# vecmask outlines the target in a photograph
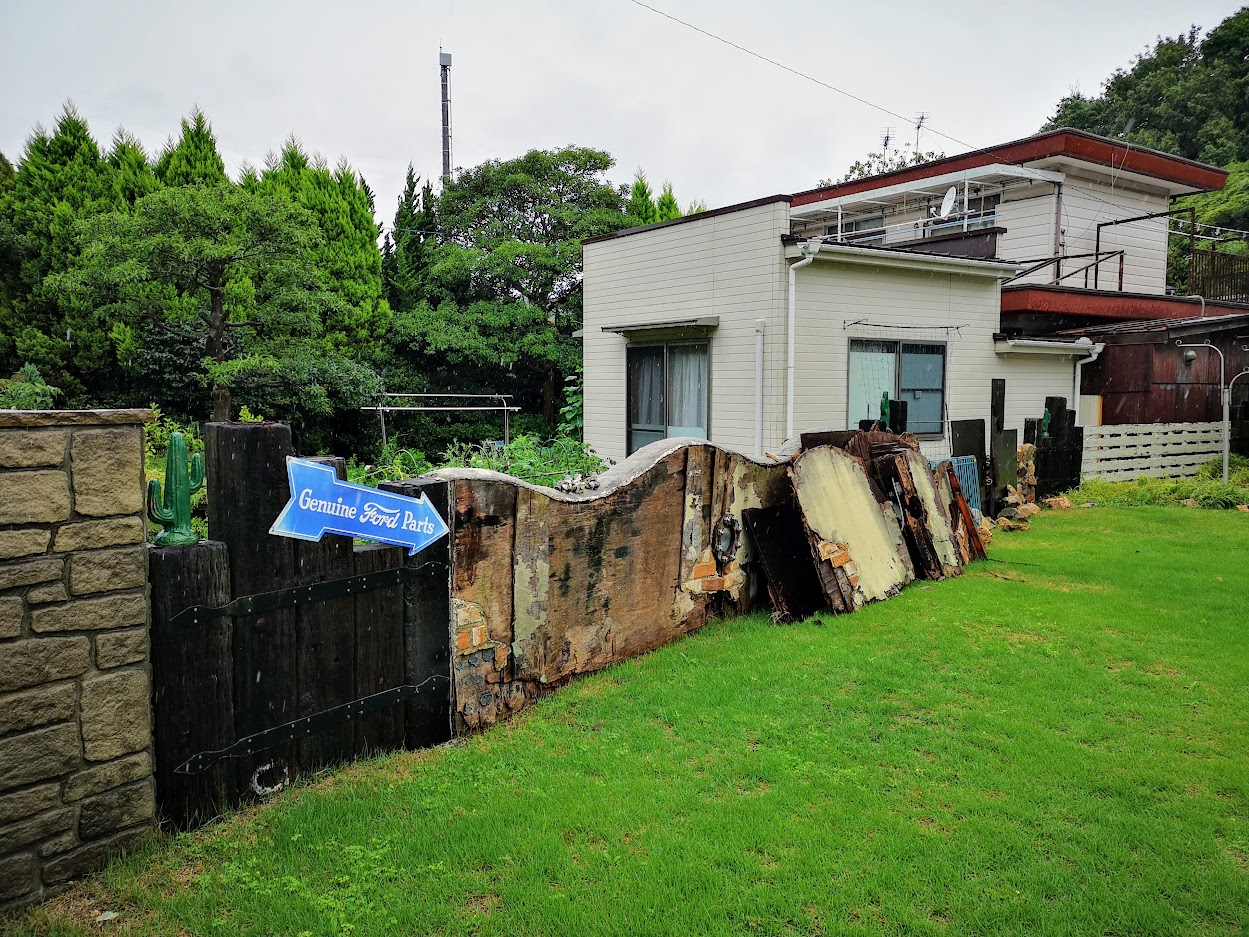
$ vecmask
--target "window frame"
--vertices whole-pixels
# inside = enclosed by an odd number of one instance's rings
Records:
[[[663,439],[672,438],[668,434],[671,424],[669,381],[670,366],[668,349],[673,346],[702,346],[706,349],[707,365],[706,409],[706,440],[711,441],[712,423],[712,369],[711,338],[707,336],[687,339],[653,340],[630,342],[626,345],[624,414],[625,418],[625,447],[626,457],[637,451],[633,446],[633,425],[631,421],[631,404],[633,393],[632,371],[629,364],[630,352],[647,348],[663,348],[663,406],[664,414]]]
[[[914,433],[918,438],[926,440],[944,439],[946,434],[945,428],[948,420],[949,362],[949,342],[921,341],[896,338],[884,338],[850,337],[847,344],[846,388],[847,423],[849,423],[849,403],[851,394],[850,379],[850,356],[855,352],[853,347],[856,342],[865,343],[890,344],[894,346],[895,361],[894,370],[894,384],[890,399],[900,399],[903,392],[901,385],[903,365],[903,347],[907,345],[938,347],[942,348],[941,397],[941,428],[936,432]],[[857,429],[857,423],[855,427],[847,426],[847,429]],[[925,391],[933,388],[920,388]]]

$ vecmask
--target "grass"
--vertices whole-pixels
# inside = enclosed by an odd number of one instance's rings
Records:
[[[952,582],[913,585],[898,597],[850,616],[777,627],[762,615],[713,623],[692,637],[569,686],[506,725],[452,746],[360,762],[195,834],[160,839],[17,923],[17,934],[96,934],[95,911],[120,911],[109,932],[131,934],[492,934],[1236,934],[1246,929],[1249,904],[1249,517],[1239,513],[1150,508],[1078,510],[1036,518],[1030,532],[995,537],[993,557]]]

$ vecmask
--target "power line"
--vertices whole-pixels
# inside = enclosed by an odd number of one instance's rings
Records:
[[[629,0],[634,4],[697,32],[792,74],[821,86],[827,89],[910,124],[914,123],[914,118],[910,118],[837,87],[727,39],[638,0]],[[973,145],[937,130],[926,124],[924,128],[930,132],[967,148],[974,149]]]

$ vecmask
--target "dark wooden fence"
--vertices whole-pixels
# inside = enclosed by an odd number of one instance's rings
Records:
[[[329,534],[316,544],[275,536],[268,531],[289,496],[285,458],[291,454],[291,430],[281,424],[219,424],[205,427],[210,540],[194,546],[151,550],[153,674],[158,804],[166,821],[184,829],[207,821],[232,806],[283,785],[301,774],[377,751],[437,744],[451,736],[449,547],[445,539],[410,559],[399,547],[353,546],[351,539]],[[446,485],[424,487],[439,513],[447,517]],[[342,460],[329,460],[343,476]]]
[[[1191,253],[1190,292],[1203,296],[1209,301],[1249,303],[1249,255],[1197,249]]]

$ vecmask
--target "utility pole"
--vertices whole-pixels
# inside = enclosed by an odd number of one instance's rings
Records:
[[[451,180],[451,141],[450,118],[449,73],[452,62],[452,54],[440,52],[441,91],[442,143],[442,180],[444,186]]]

